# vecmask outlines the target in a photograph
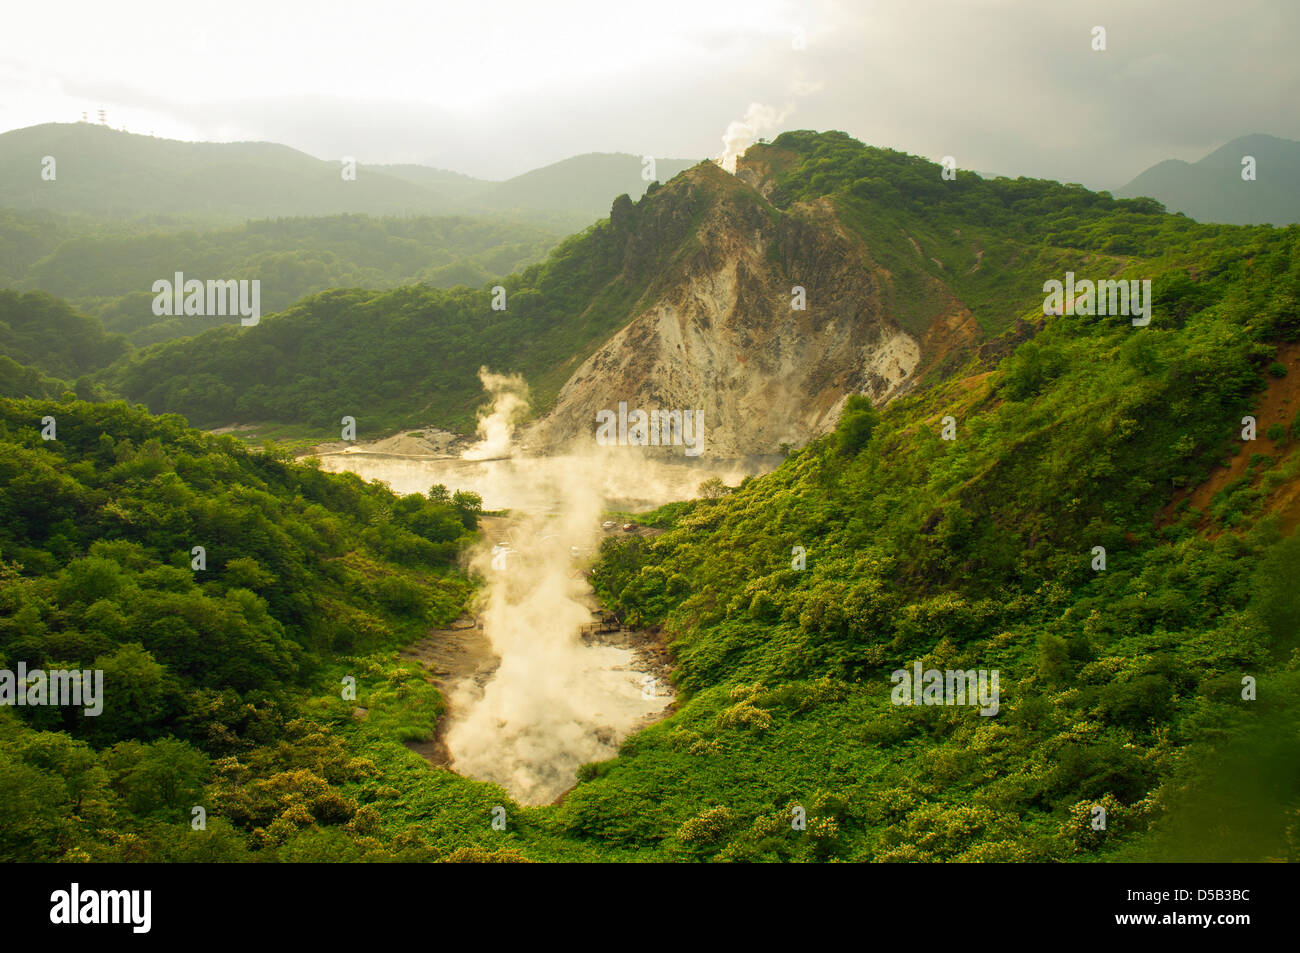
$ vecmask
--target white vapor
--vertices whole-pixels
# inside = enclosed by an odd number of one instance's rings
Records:
[[[494,459],[509,455],[515,426],[526,415],[528,408],[528,387],[522,376],[491,373],[486,367],[481,367],[478,373],[479,379],[492,398],[490,411],[479,413],[477,431],[480,440],[462,454],[463,459],[470,460]]]
[[[758,139],[766,136],[777,128],[794,109],[790,105],[779,110],[774,107],[752,102],[747,109],[743,119],[731,121],[722,137],[724,150],[718,162],[726,171],[735,174],[736,160]]]
[[[512,453],[513,421],[528,410],[521,379],[483,372],[480,376],[494,398],[492,412],[480,420],[481,452],[512,459],[499,462],[501,480],[518,485],[504,491],[507,498],[537,493],[551,501],[547,508],[532,512],[512,511],[504,530],[494,521],[485,523],[483,539],[472,556],[470,565],[487,579],[478,614],[501,665],[484,685],[468,679],[452,686],[449,696],[452,717],[445,736],[454,771],[500,784],[521,803],[547,803],[573,785],[580,764],[613,758],[622,739],[657,715],[671,702],[671,687],[659,682],[648,692],[631,649],[583,642],[580,627],[591,621],[594,596],[582,569],[600,535],[600,518],[608,502],[602,491],[614,471],[630,479],[645,468],[631,454],[607,452],[565,456],[559,467]]]

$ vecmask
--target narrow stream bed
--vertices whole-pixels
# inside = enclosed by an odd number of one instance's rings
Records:
[[[695,460],[570,457],[519,457],[488,460],[398,455],[353,450],[320,455],[323,470],[351,471],[368,480],[383,480],[397,493],[426,492],[436,484],[480,494],[485,510],[510,512],[482,518],[482,542],[470,553],[470,566],[488,580],[471,614],[405,648],[403,656],[422,663],[441,687],[450,707],[435,739],[411,746],[434,764],[501,785],[521,804],[552,803],[576,783],[576,771],[584,763],[612,758],[625,737],[667,714],[673,702],[666,651],[649,633],[624,630],[601,613],[585,574],[605,534],[625,535],[621,526],[605,526],[602,517],[610,509],[634,512],[694,496],[700,483],[714,476],[733,486],[747,474],[772,468],[771,458],[711,465]]]

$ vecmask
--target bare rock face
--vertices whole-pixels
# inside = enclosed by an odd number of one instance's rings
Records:
[[[911,380],[921,361],[921,345],[885,312],[879,290],[888,277],[872,260],[863,244],[837,221],[831,205],[824,200],[779,212],[764,200],[762,174],[741,166],[752,185],[707,163],[684,174],[642,204],[654,203],[638,221],[630,210],[621,208],[617,227],[637,230],[628,245],[628,268],[636,267],[637,247],[665,216],[680,235],[684,208],[696,224],[638,302],[633,319],[592,354],[564,384],[551,411],[535,423],[525,440],[536,452],[558,451],[573,442],[596,443],[599,413],[626,410],[703,412],[703,453],[710,457],[735,457],[778,452],[781,444],[800,445],[834,427],[847,396],[865,392],[876,404],[888,400]],[[666,452],[684,453],[680,445]]]

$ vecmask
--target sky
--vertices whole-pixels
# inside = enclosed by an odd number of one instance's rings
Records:
[[[7,4],[0,62],[0,130],[104,115],[112,127],[186,140],[271,140],[329,160],[351,155],[363,163],[420,162],[485,178],[504,178],[577,154],[596,151],[687,158],[721,157],[728,128],[742,139],[792,129],[840,129],[869,144],[894,148],[986,173],[1038,176],[1114,189],[1163,158],[1199,159],[1234,137],[1257,132],[1300,140],[1299,1],[1291,0],[537,0],[365,0],[186,2],[73,0],[57,4]],[[1093,50],[1096,26],[1105,27],[1106,50]]]

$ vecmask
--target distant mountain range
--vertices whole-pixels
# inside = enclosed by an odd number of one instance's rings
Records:
[[[300,300],[249,329],[227,319],[204,334],[136,351],[98,369],[104,390],[207,426],[259,422],[325,429],[342,415],[338,405],[364,407],[375,434],[428,425],[468,432],[484,399],[478,368],[507,368],[528,381],[535,420],[523,439],[531,447],[561,447],[586,436],[601,410],[620,407],[701,409],[708,421],[708,452],[730,458],[800,446],[833,428],[849,398],[863,393],[876,403],[921,391],[972,361],[985,371],[1042,326],[1044,278],[1081,269],[1103,277],[1152,275],[1160,292],[1157,321],[1173,321],[1199,291],[1186,273],[1207,253],[1198,244],[1220,232],[1223,246],[1255,240],[1230,228],[1206,228],[1165,212],[1152,200],[1123,200],[1044,180],[962,178],[962,190],[947,189],[934,162],[859,143],[842,133],[799,132],[750,148],[731,175],[706,161],[639,199],[617,198],[606,221],[556,247],[546,260],[500,280],[509,305],[494,311],[488,286],[328,291]],[[1029,394],[1053,373],[1057,358],[1029,357],[1019,389]],[[1268,239],[1289,254],[1289,233]],[[802,309],[791,299],[794,285],[806,296]],[[202,331],[192,317],[177,326]],[[268,271],[267,289],[283,279]]]
[[[1165,160],[1151,167],[1114,193],[1118,197],[1148,196],[1162,202],[1170,212],[1181,212],[1199,221],[1235,224],[1265,224],[1284,225],[1300,222],[1300,142],[1259,134],[1234,139],[1195,163],[1174,159]],[[1243,160],[1246,156],[1254,157],[1256,179],[1252,181],[1242,180]]]
[[[128,133],[89,123],[51,123],[0,133],[0,206],[23,210],[39,209],[115,218],[168,215],[199,220],[229,222],[277,217],[361,213],[376,215],[429,215],[506,213],[576,230],[607,214],[612,200],[622,193],[638,199],[647,187],[640,156],[621,153],[582,154],[498,183],[421,165],[358,165],[354,181],[343,178],[341,162],[318,159],[283,145],[265,142],[206,143],[178,141]],[[666,181],[698,160],[656,159],[655,178]],[[41,176],[48,156],[53,158],[53,180]]]
[[[341,161],[319,159],[286,146],[267,142],[184,142],[128,133],[90,123],[49,123],[0,134],[0,206],[22,211],[45,210],[117,219],[176,218],[187,224],[228,224],[253,219],[362,213],[373,215],[507,215],[574,232],[608,213],[612,200],[622,193],[639,200],[647,186],[641,156],[625,153],[593,153],[575,156],[503,181],[491,181],[420,164],[357,165],[355,180],[343,179]],[[1202,222],[1286,225],[1300,221],[1300,142],[1257,133],[1235,139],[1194,163],[1172,158],[1156,164],[1113,193],[1117,197],[1147,196]],[[656,158],[653,178],[664,183],[699,160]],[[1256,179],[1242,180],[1242,159],[1254,157]],[[54,180],[42,178],[46,156],[54,159]]]

